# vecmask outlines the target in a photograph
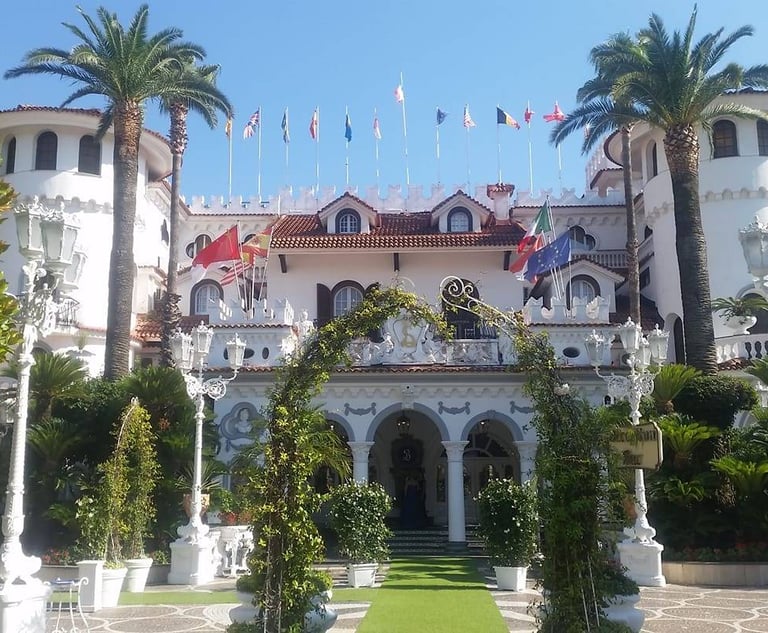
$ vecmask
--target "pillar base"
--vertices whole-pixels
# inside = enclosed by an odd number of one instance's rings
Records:
[[[648,542],[641,542],[626,540],[617,544],[621,564],[627,568],[626,575],[640,586],[657,587],[666,587],[666,580],[662,572],[661,554],[664,546],[654,541]]]
[[[179,539],[170,544],[171,554],[171,567],[168,577],[168,584],[196,586],[209,583],[214,579],[216,568],[215,553],[217,540],[205,537],[200,539],[195,544]]]
[[[51,592],[51,587],[39,581],[29,584],[22,584],[8,585],[0,591],[0,631],[18,633],[46,633],[46,604]]]

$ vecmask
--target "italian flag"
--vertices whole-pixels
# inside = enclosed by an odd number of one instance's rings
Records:
[[[524,271],[527,267],[527,262],[533,253],[545,246],[543,234],[538,234],[533,239],[528,248],[511,263],[508,270],[513,273],[519,273]]]
[[[527,250],[528,245],[535,244],[537,235],[552,231],[550,220],[550,209],[548,199],[540,209],[536,217],[530,226],[524,237],[518,245],[518,255]]]

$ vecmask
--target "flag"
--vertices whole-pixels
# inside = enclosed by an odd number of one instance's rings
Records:
[[[231,138],[232,128],[232,118],[227,118],[227,120],[225,126],[225,134],[227,138]]]
[[[535,112],[530,109],[530,105],[529,103],[526,107],[524,114],[524,120],[529,126]]]
[[[397,103],[402,103],[404,100],[404,93],[403,89],[402,84],[399,84],[394,91],[394,95]]]
[[[233,225],[230,229],[210,243],[210,244],[197,253],[192,262],[192,267],[199,266],[206,268],[214,262],[240,260],[240,250],[238,247],[239,242],[237,225]]]
[[[543,274],[569,262],[571,258],[571,247],[570,234],[566,231],[558,238],[551,243],[536,251],[528,258],[525,278],[532,282],[536,276]]]
[[[510,126],[520,130],[520,124],[514,119],[506,112],[497,106],[497,124],[501,124]]]
[[[463,122],[463,127],[468,128],[475,127],[476,125],[472,119],[470,114],[468,105],[465,105],[464,111]]]
[[[255,132],[255,128],[260,125],[260,108],[258,108],[251,116],[243,131],[243,138],[246,139],[251,137]]]
[[[219,282],[222,287],[226,286],[234,282],[239,277],[243,277],[245,271],[253,265],[249,258],[243,255],[243,259],[235,263],[221,278]]]
[[[550,211],[549,202],[545,201],[529,228],[526,234],[518,245],[518,253],[522,253],[529,244],[535,242],[537,235],[552,231],[550,220]]]
[[[438,107],[436,113],[436,123],[438,126],[443,123],[447,116],[447,113],[443,111]]]
[[[561,110],[557,102],[555,102],[554,110],[552,113],[543,115],[544,120],[547,122],[559,122],[565,120],[565,114]]]
[[[264,258],[268,257],[271,240],[273,225],[269,224],[262,232],[255,235],[242,245],[243,258],[248,257],[252,263],[254,258],[259,257]]]
[[[381,140],[382,137],[379,124],[379,120],[377,116],[375,116],[373,122],[373,133],[376,140]]]
[[[528,247],[525,251],[520,254],[515,261],[511,263],[508,270],[513,273],[517,273],[524,271],[527,262],[533,253],[539,250],[545,245],[543,235],[540,233]]]
[[[286,108],[283,115],[281,123],[281,127],[283,134],[283,140],[286,145],[290,142],[289,128],[288,119],[288,109]]]
[[[313,113],[309,127],[309,133],[312,139],[315,140],[317,139],[318,127],[318,112],[316,108]]]
[[[352,134],[351,121],[349,114],[347,113],[345,117],[345,131],[344,135],[347,143],[351,142],[352,138]]]

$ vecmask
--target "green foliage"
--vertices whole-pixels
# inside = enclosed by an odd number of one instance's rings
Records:
[[[723,473],[735,486],[738,492],[744,497],[756,497],[764,494],[768,480],[768,461],[761,463],[750,462],[741,460],[729,455],[711,461],[712,465],[718,472]]]
[[[21,335],[16,322],[16,315],[18,308],[18,304],[15,298],[8,293],[8,284],[4,272],[0,269],[0,362],[4,361],[7,356],[21,340]],[[0,179],[0,224],[7,219],[3,215],[10,209],[14,202],[17,194],[10,185]],[[0,255],[8,249],[7,243],[0,241]]]
[[[717,427],[724,430],[732,425],[736,413],[741,410],[750,410],[758,404],[758,398],[754,388],[744,380],[722,375],[706,375],[691,379],[673,401],[675,410],[679,413],[705,424]]]
[[[528,482],[521,485],[511,479],[497,479],[491,481],[477,496],[479,519],[479,534],[484,542],[486,552],[494,566],[528,566],[536,551],[539,527],[537,507],[536,489]]]
[[[764,385],[768,385],[768,358],[753,359],[750,367],[745,368],[745,372],[758,378]]]
[[[663,442],[665,450],[671,451],[673,455],[673,461],[675,469],[683,471],[690,463],[695,450],[704,442],[717,437],[721,435],[721,430],[715,426],[708,426],[676,414],[672,414],[659,419],[658,423],[662,431]]]
[[[671,413],[674,409],[673,401],[688,383],[692,379],[701,376],[701,372],[695,368],[684,365],[676,364],[662,365],[657,372],[654,379],[654,387],[652,395],[658,414],[666,414]]]
[[[757,316],[758,313],[763,310],[768,310],[768,300],[761,296],[753,295],[740,298],[736,297],[716,298],[712,300],[711,305],[713,311],[719,312],[722,317],[726,319],[737,317]]]
[[[336,487],[330,494],[329,518],[332,529],[336,532],[341,553],[347,557],[351,563],[381,563],[388,557],[387,540],[391,534],[384,521],[391,508],[391,499],[381,485],[375,482],[363,483],[352,481]]]

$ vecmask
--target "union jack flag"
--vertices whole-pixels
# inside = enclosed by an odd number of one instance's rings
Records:
[[[255,129],[260,125],[260,108],[258,108],[251,116],[243,131],[243,138],[246,139],[251,137],[255,133]]]

